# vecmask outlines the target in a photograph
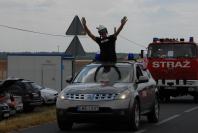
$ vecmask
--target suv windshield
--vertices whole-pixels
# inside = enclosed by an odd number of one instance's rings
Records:
[[[39,90],[42,90],[44,88],[39,85],[35,83],[31,83],[34,89],[35,88]]]
[[[90,65],[81,70],[81,71],[76,78],[75,77],[74,84],[75,82],[82,83],[86,83],[103,82],[113,82],[111,83],[118,82],[130,82],[132,78],[132,70],[133,72],[131,65]]]
[[[196,45],[194,44],[151,44],[148,49],[148,57],[159,58],[180,58],[187,57],[189,58],[196,57]]]

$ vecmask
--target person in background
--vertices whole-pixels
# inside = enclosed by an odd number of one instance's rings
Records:
[[[88,28],[86,24],[86,20],[85,17],[82,17],[82,20],[81,20],[85,30],[89,37],[91,38],[99,45],[100,49],[100,61],[103,62],[116,62],[117,60],[116,52],[115,48],[115,44],[117,39],[118,34],[120,33],[127,21],[127,17],[126,16],[121,20],[121,24],[115,33],[111,35],[108,35],[108,31],[106,27],[102,25],[99,25],[99,27],[97,27],[99,35],[99,37],[97,37],[91,33],[91,32]]]

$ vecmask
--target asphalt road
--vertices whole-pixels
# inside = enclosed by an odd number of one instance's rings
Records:
[[[161,104],[160,119],[161,120],[157,123],[148,123],[146,119],[146,118],[143,117],[141,121],[141,125],[140,130],[135,132],[136,133],[188,133],[198,133],[198,104],[193,103],[192,99],[191,97],[183,98],[184,97],[177,99],[172,99],[170,103]],[[68,131],[71,133],[85,133],[90,132],[90,133],[94,132],[109,133],[115,133],[113,132],[122,133],[129,133],[129,131],[126,131],[122,125],[118,124],[112,124],[108,123],[110,124],[99,125],[95,124],[75,124],[72,131]],[[56,123],[50,123],[52,124],[47,124],[35,127],[22,130],[17,133],[65,133],[60,131]]]

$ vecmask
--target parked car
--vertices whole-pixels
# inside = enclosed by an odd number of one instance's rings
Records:
[[[22,112],[23,110],[23,105],[22,96],[13,96],[13,98],[15,102],[15,108],[17,112]]]
[[[16,113],[16,107],[17,105],[13,96],[12,96],[8,93],[5,92],[1,92],[0,95],[0,102],[1,104],[5,104],[9,106],[9,115],[15,115]]]
[[[8,79],[4,81],[3,81],[0,88],[6,92],[9,93],[14,96],[20,96],[22,97],[23,109],[25,112],[32,111],[33,111],[35,107],[40,105],[42,104],[42,100],[40,92],[41,91],[37,89],[32,86],[32,82],[30,81],[25,80],[21,79]]]
[[[10,109],[7,103],[6,102],[9,97],[7,97],[6,93],[4,93],[1,89],[0,87],[0,120],[1,120],[10,116]]]
[[[5,103],[0,103],[0,120],[1,120],[10,116],[10,111],[9,106]]]
[[[31,83],[33,87],[39,89],[40,90],[43,103],[44,104],[55,104],[56,102],[57,97],[58,95],[58,91],[55,90],[50,88],[44,87],[41,86],[33,82]]]
[[[146,115],[149,122],[158,122],[159,118],[159,112],[160,108],[158,100],[158,92],[155,81],[152,77],[149,71],[144,69],[141,63],[130,61],[125,62],[111,63],[92,63],[83,68],[77,76],[72,80],[71,84],[66,87],[59,95],[57,99],[56,105],[57,113],[57,121],[58,125],[61,130],[71,130],[74,122],[78,123],[97,122],[104,122],[109,121],[125,123],[125,124],[129,130],[138,130],[140,122],[141,115]]]

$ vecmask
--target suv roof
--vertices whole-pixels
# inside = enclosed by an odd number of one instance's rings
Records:
[[[87,66],[92,65],[128,65],[138,63],[135,61],[121,61],[117,62],[113,63],[115,62],[109,62],[105,63],[101,62],[93,62],[87,65]]]
[[[27,83],[33,83],[35,82],[27,80],[23,80],[20,82]]]
[[[2,92],[7,88],[14,84],[19,82],[26,83],[35,83],[32,81],[26,80],[18,78],[9,78],[5,80],[4,79],[1,83],[0,81],[0,92]]]

